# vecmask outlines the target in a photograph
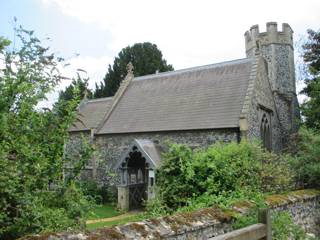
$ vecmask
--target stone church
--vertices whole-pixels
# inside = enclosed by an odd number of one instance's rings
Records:
[[[81,135],[87,136],[95,145],[98,153],[90,162],[85,171],[86,177],[102,181],[105,177],[105,169],[118,170],[120,182],[118,186],[118,199],[120,207],[127,209],[138,207],[142,203],[142,199],[149,199],[153,197],[153,187],[155,183],[155,169],[161,165],[161,149],[166,140],[186,144],[192,147],[206,147],[218,141],[234,141],[238,142],[242,139],[260,139],[264,147],[270,150],[279,151],[286,146],[289,135],[297,130],[297,119],[299,115],[295,83],[294,53],[293,44],[293,31],[287,23],[282,24],[282,31],[278,30],[276,22],[268,22],[266,28],[266,32],[260,32],[257,25],[252,26],[249,31],[245,32],[245,44],[246,58],[180,70],[138,77],[134,77],[132,65],[128,64],[128,73],[114,97],[89,100],[83,99],[78,108],[78,115],[77,119],[70,129],[70,140],[65,146],[67,151],[75,149]]]

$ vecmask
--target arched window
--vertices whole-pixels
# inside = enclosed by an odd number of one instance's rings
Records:
[[[261,120],[260,131],[261,140],[264,148],[271,150],[271,132],[270,121],[268,119],[267,114],[264,113]]]

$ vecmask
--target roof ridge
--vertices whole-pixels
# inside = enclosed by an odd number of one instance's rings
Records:
[[[99,132],[104,125],[107,121],[117,105],[121,98],[124,94],[130,83],[133,79],[134,77],[132,69],[132,65],[130,61],[129,64],[127,66],[128,73],[127,74],[123,81],[121,82],[119,87],[117,91],[112,99],[111,106],[104,116],[101,121],[98,125],[96,129],[96,132]]]
[[[158,73],[152,74],[136,77],[132,80],[134,81],[138,81],[155,78],[160,77],[170,76],[183,73],[201,70],[209,69],[219,67],[223,67],[228,65],[244,63],[245,62],[253,61],[253,58],[242,58],[240,59],[239,59],[227,61],[216,63],[204,65],[193,67],[187,68],[171,71]]]
[[[254,59],[254,61],[251,67],[251,69],[248,84],[246,91],[246,92],[240,113],[239,115],[241,120],[247,116],[249,109],[250,100],[254,90],[256,77],[257,77],[257,69],[259,60],[259,56],[255,55],[252,59]]]
[[[99,98],[94,99],[90,99],[86,102],[89,103],[99,102],[107,100],[112,100],[113,96],[109,97]]]

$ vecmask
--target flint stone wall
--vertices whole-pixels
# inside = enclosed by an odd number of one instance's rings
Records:
[[[170,141],[176,143],[185,144],[191,147],[207,147],[218,141],[226,142],[239,141],[239,132],[238,128],[233,129],[209,130],[172,131],[168,132],[133,133],[108,135],[96,135],[93,141],[96,148],[96,154],[82,173],[82,180],[91,179],[95,179],[99,184],[117,185],[117,178],[111,179],[108,176],[108,172],[113,170],[116,163],[120,160],[121,156],[130,146],[135,139],[148,139],[164,146],[166,141]],[[71,152],[76,152],[80,143],[82,133],[72,133],[68,142],[66,145],[66,154],[76,155]]]
[[[213,144],[218,141],[229,142],[234,141],[238,141],[239,134],[239,130],[235,128],[236,129],[208,130],[201,130],[179,131],[158,132],[140,133],[128,133],[124,134],[104,135],[97,135],[95,141],[96,146],[101,154],[102,160],[108,164],[108,165],[113,166],[118,162],[121,156],[129,147],[135,139],[147,139],[155,142],[161,145],[165,145],[165,142],[168,141],[181,144],[185,144],[191,147],[207,147]]]
[[[282,199],[280,196],[280,200],[277,204],[271,202],[269,203],[272,207],[272,211],[287,211],[291,216],[294,223],[302,227],[306,233],[311,233],[320,238],[320,190],[318,193],[314,192],[314,194],[309,195],[307,194],[287,196]]]
[[[299,112],[297,112],[298,107],[298,103],[296,94],[295,79],[294,62],[293,49],[291,45],[283,44],[271,44],[269,45],[265,45],[261,47],[261,55],[265,58],[268,63],[268,74],[271,81],[271,85],[273,97],[275,102],[280,123],[281,130],[282,142],[284,148],[287,144],[287,140],[290,134],[296,132],[298,128],[299,117]]]
[[[192,148],[199,147],[203,147],[205,148],[219,141],[226,142],[230,142],[232,141],[239,142],[240,138],[239,128],[235,128],[233,129],[216,129],[180,131],[157,132],[137,133],[116,134],[110,135],[97,135],[92,139],[89,132],[72,132],[70,135],[68,140],[65,145],[65,155],[74,161],[77,161],[81,143],[84,139],[89,142],[93,142],[96,150],[93,157],[89,161],[87,166],[83,169],[80,176],[82,180],[93,180],[102,185],[117,186],[119,183],[119,177],[113,173],[115,173],[114,167],[120,159],[122,155],[130,146],[135,139],[147,139],[155,142],[165,147],[167,141],[180,144],[186,144]],[[65,175],[66,177],[70,167],[72,166],[65,166]]]
[[[121,239],[167,239],[174,240],[197,239],[206,239],[223,234],[232,230],[233,217],[235,213],[245,214],[249,208],[245,207],[241,203],[241,207],[234,206],[232,210],[228,211],[223,211],[213,207],[187,213],[181,213],[171,216],[162,217],[155,219],[151,219],[119,226],[98,229],[92,232],[80,233],[67,233],[51,234],[39,236],[25,237],[24,240],[30,239],[35,240],[45,239],[56,240],[78,240]],[[302,190],[283,195],[275,195],[267,198],[266,202],[270,207],[272,211],[288,211],[292,217],[295,224],[302,226],[308,233],[312,233],[316,236],[320,236],[320,190]]]
[[[278,114],[272,92],[269,85],[269,81],[267,78],[267,70],[262,61],[260,61],[259,67],[257,70],[257,78],[255,82],[254,91],[249,103],[250,105],[248,114],[247,118],[249,127],[248,128],[248,139],[261,139],[261,135],[260,130],[262,117],[264,113],[268,116],[271,123],[271,129],[272,138],[271,142],[273,151],[280,151],[283,147],[282,139],[281,134],[281,125],[279,119]],[[287,112],[284,113],[287,114]]]

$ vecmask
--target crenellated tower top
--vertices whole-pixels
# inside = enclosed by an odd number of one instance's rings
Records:
[[[277,26],[277,22],[270,22],[266,24],[266,32],[259,32],[259,25],[254,25],[245,34],[245,43],[246,55],[249,59],[258,55],[264,58],[267,67],[266,69],[268,76],[268,80],[271,92],[272,92],[275,105],[275,108],[279,118],[281,136],[283,136],[283,141],[287,141],[289,135],[297,129],[298,105],[296,94],[295,75],[293,40],[293,31],[287,22],[282,24],[282,32]],[[287,143],[283,142],[284,146]]]
[[[251,56],[257,51],[252,51],[255,50],[259,50],[263,45],[276,44],[286,44],[292,47],[293,49],[293,31],[289,25],[290,24],[284,23],[282,25],[282,31],[278,31],[277,24],[276,22],[268,22],[266,25],[266,32],[259,32],[259,26],[257,25],[253,25],[250,29],[250,30],[245,32],[245,44],[247,56]]]

